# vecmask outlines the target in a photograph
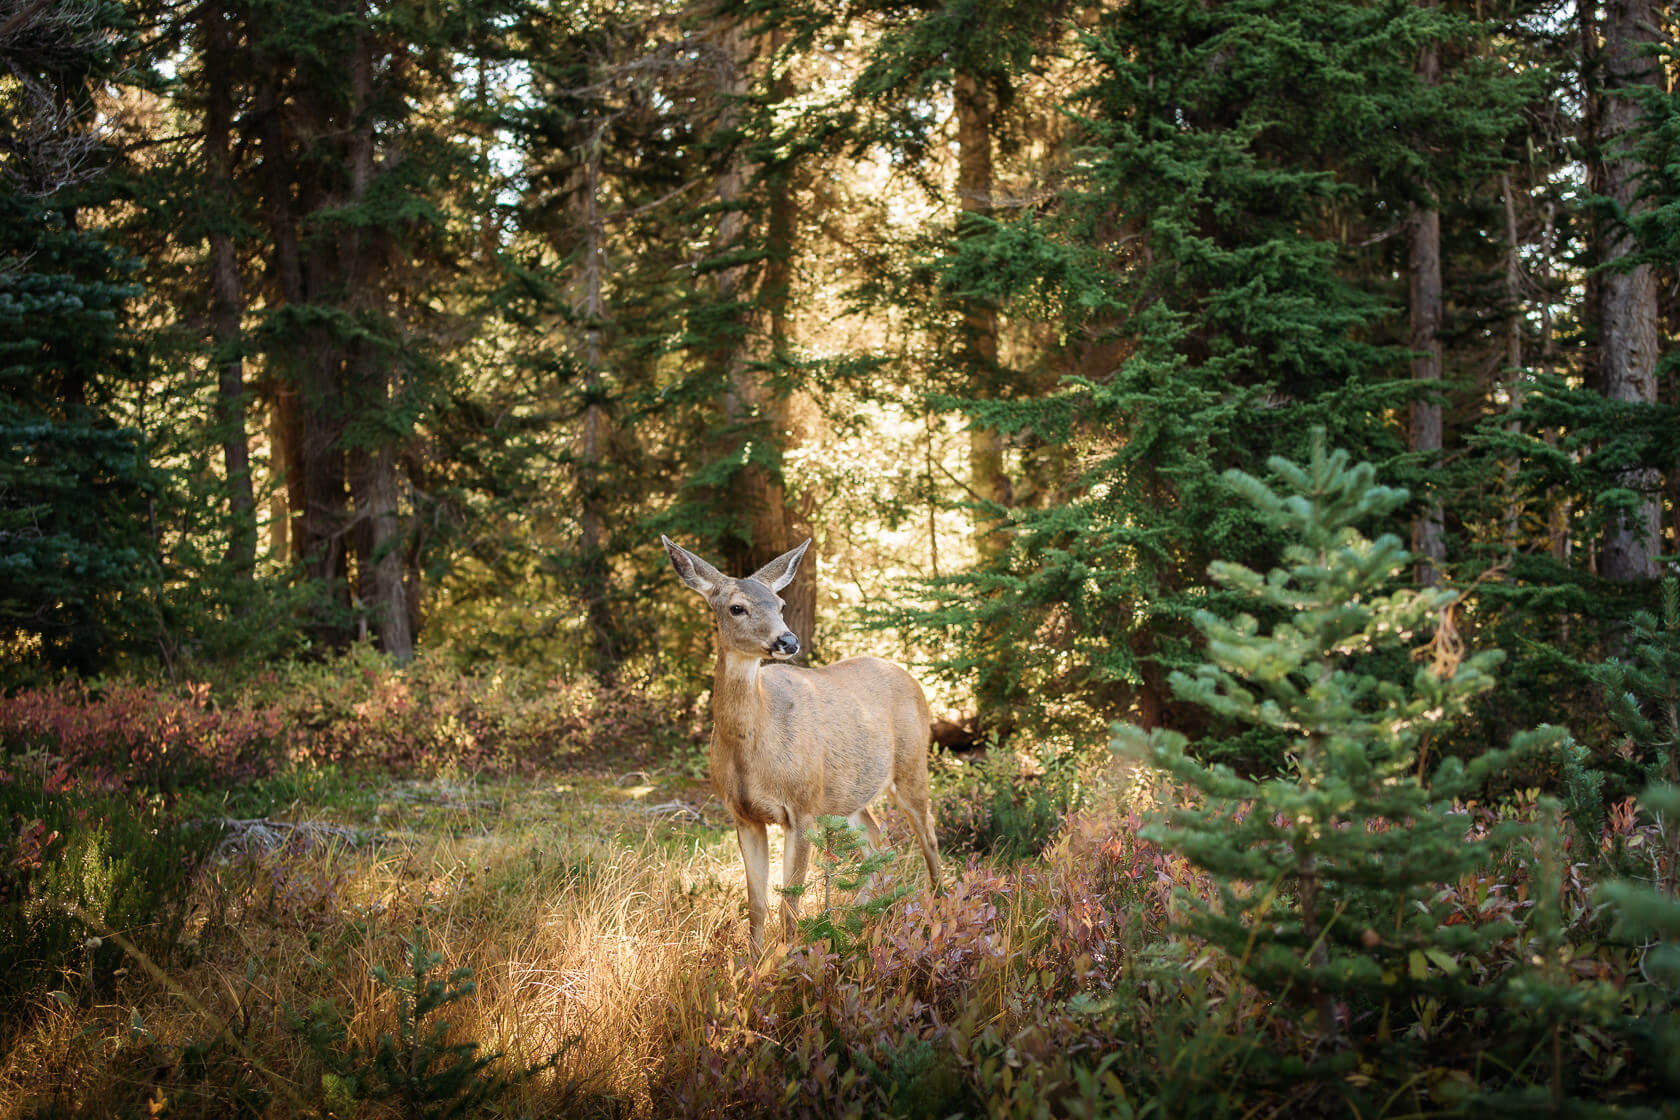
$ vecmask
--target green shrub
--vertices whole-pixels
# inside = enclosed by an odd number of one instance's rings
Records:
[[[1218,902],[1196,901],[1186,926],[1233,961],[1239,974],[1273,999],[1292,1036],[1255,1054],[1254,1075],[1274,1074],[1283,1085],[1310,1073],[1327,1097],[1360,1098],[1366,1090],[1347,1073],[1378,1058],[1393,1070],[1449,1068],[1486,1022],[1493,989],[1471,965],[1513,932],[1509,922],[1459,909],[1453,888],[1495,859],[1516,828],[1472,817],[1463,805],[1517,750],[1557,751],[1565,736],[1549,728],[1519,736],[1510,750],[1488,751],[1466,765],[1451,757],[1429,772],[1428,744],[1492,686],[1497,650],[1467,655],[1449,642],[1423,646],[1416,666],[1394,656],[1441,629],[1460,596],[1449,589],[1395,587],[1410,558],[1394,535],[1367,537],[1358,526],[1398,509],[1407,495],[1376,484],[1374,468],[1327,449],[1319,432],[1308,464],[1270,459],[1277,487],[1235,470],[1224,477],[1289,542],[1279,565],[1266,574],[1224,561],[1209,565],[1213,580],[1270,609],[1269,626],[1248,613],[1231,620],[1201,611],[1194,621],[1206,639],[1208,663],[1170,678],[1175,695],[1234,721],[1277,731],[1289,740],[1290,769],[1257,781],[1194,759],[1182,733],[1117,726],[1116,747],[1147,759],[1201,795],[1144,834],[1183,855],[1218,881]]]
[[[107,989],[114,973],[124,965],[124,951],[107,933],[114,931],[158,961],[167,961],[179,941],[195,874],[220,837],[214,828],[173,821],[156,799],[143,800],[67,787],[61,775],[40,776],[15,767],[0,773],[0,996],[0,1006],[20,1008],[20,1000],[60,984],[91,994]]]
[[[356,1115],[364,1103],[384,1104],[405,1120],[432,1120],[476,1114],[506,1097],[515,1086],[555,1064],[559,1055],[527,1068],[503,1072],[500,1053],[481,1054],[475,1041],[450,1041],[451,1024],[439,1014],[476,990],[471,968],[458,968],[444,975],[438,969],[443,955],[426,949],[424,931],[418,927],[406,942],[407,970],[399,976],[379,966],[371,971],[380,987],[397,995],[396,1031],[382,1033],[371,1050],[350,1044],[341,1014],[327,1001],[317,1001],[308,1017],[296,1017],[295,1024],[325,1069],[321,1079],[324,1111],[331,1115]]]
[[[937,820],[941,850],[954,854],[971,853],[1017,859],[1040,855],[1058,837],[1066,817],[1084,804],[1086,795],[1078,752],[1046,742],[1039,746],[1034,765],[1023,765],[1023,760],[1011,750],[994,749],[980,761],[964,763],[946,762],[938,771],[939,794]]]
[[[868,851],[863,831],[853,828],[843,816],[819,816],[816,825],[807,835],[812,844],[811,871],[805,884],[796,888],[782,887],[783,894],[814,897],[820,909],[798,921],[801,937],[808,942],[826,941],[833,952],[843,958],[852,955],[858,945],[866,922],[910,892],[906,883],[871,898],[845,900],[832,897],[831,888],[847,892],[859,891],[894,860],[890,851]]]

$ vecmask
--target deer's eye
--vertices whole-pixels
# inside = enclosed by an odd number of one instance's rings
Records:
[[[730,611],[732,615],[740,616],[747,614],[747,609],[743,606],[739,604],[734,604],[730,606]]]

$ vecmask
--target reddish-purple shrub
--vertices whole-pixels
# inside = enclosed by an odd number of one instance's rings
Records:
[[[169,689],[153,684],[113,681],[94,687],[77,682],[0,697],[0,750],[11,756],[31,755],[42,777],[92,788],[134,787],[172,789],[189,784],[224,784],[261,775],[271,769],[278,757],[284,729],[279,709],[241,703],[214,705],[205,686]]]
[[[402,669],[370,650],[358,650],[337,661],[296,665],[256,677],[231,699],[215,700],[206,684],[175,687],[112,679],[98,684],[71,683],[0,697],[0,755],[32,758],[31,769],[65,767],[81,787],[170,789],[231,784],[262,776],[285,761],[382,766],[409,773],[445,769],[508,771],[553,761],[563,755],[645,758],[678,751],[701,733],[692,700],[675,702],[635,683],[605,686],[588,678],[573,680],[509,668],[467,675],[441,658],[424,656]]]

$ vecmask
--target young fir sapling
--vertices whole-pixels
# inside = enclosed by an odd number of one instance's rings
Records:
[[[1178,851],[1220,884],[1217,905],[1192,905],[1191,930],[1228,954],[1243,975],[1289,1008],[1316,1056],[1348,1052],[1367,1037],[1386,1044],[1423,1019],[1440,1020],[1439,1005],[1482,1001],[1460,964],[1506,931],[1468,922],[1449,923],[1452,899],[1443,889],[1482,864],[1499,828],[1474,841],[1477,825],[1459,804],[1517,751],[1564,738],[1552,728],[1519,735],[1509,750],[1489,752],[1467,764],[1450,757],[1429,771],[1429,741],[1492,685],[1499,651],[1463,654],[1447,626],[1458,592],[1399,585],[1411,557],[1393,534],[1370,538],[1358,528],[1400,508],[1407,492],[1378,485],[1373,467],[1327,451],[1320,431],[1305,465],[1273,457],[1276,487],[1237,470],[1224,477],[1287,542],[1279,566],[1264,574],[1238,564],[1215,562],[1208,570],[1216,583],[1251,599],[1254,611],[1229,620],[1203,610],[1194,621],[1206,641],[1207,661],[1193,674],[1173,673],[1172,690],[1240,727],[1269,729],[1287,740],[1287,768],[1271,777],[1250,778],[1198,759],[1182,733],[1117,725],[1114,746],[1163,767],[1197,795],[1143,835]]]

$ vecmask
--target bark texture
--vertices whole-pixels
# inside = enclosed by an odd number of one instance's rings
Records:
[[[1420,463],[1431,469],[1438,465],[1443,447],[1443,411],[1440,393],[1443,371],[1443,353],[1440,337],[1443,309],[1440,225],[1439,211],[1432,199],[1428,205],[1414,205],[1408,228],[1408,250],[1411,374],[1417,392],[1410,404],[1407,444]],[[1445,554],[1442,510],[1439,500],[1430,494],[1412,524],[1412,551],[1417,560],[1416,579],[1421,586],[1437,584]],[[1438,51],[1432,43],[1422,52],[1418,74],[1424,83],[1432,85],[1438,80]]]
[[[1640,86],[1652,87],[1661,81],[1660,69],[1648,52],[1657,41],[1660,13],[1655,0],[1607,0],[1602,29],[1603,91],[1598,122],[1598,190],[1628,213],[1638,212],[1641,165],[1626,151],[1640,123],[1640,109],[1630,94]],[[1599,380],[1604,397],[1616,402],[1655,404],[1657,397],[1656,370],[1658,327],[1657,280],[1650,266],[1615,267],[1636,251],[1632,236],[1619,221],[1607,220],[1598,229],[1600,263],[1611,266],[1599,273]],[[1659,572],[1661,476],[1655,468],[1635,467],[1622,472],[1619,482],[1638,496],[1634,508],[1615,517],[1606,528],[1600,574],[1613,581],[1626,582],[1656,578]]]
[[[243,306],[241,278],[232,234],[232,109],[234,102],[231,35],[222,6],[213,2],[202,7],[203,52],[206,88],[203,146],[208,195],[222,208],[209,235],[213,351],[218,373],[216,420],[222,445],[231,527],[226,559],[237,575],[248,580],[254,573],[256,542],[256,505],[251,473],[241,328]]]
[[[988,91],[972,75],[958,74],[953,82],[958,144],[958,199],[963,215],[987,216],[991,213],[994,190],[992,148],[993,113]],[[978,396],[991,397],[998,387],[998,319],[995,309],[983,301],[970,299],[963,308],[964,345]],[[977,500],[1006,508],[1013,503],[1012,487],[1005,468],[1005,444],[999,433],[971,421],[969,432],[970,485]],[[1002,554],[1009,544],[998,517],[977,509],[974,522],[974,539],[978,560],[982,565]]]

